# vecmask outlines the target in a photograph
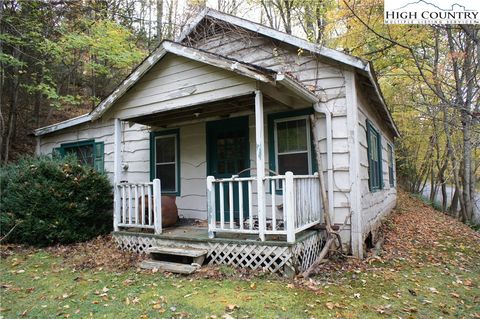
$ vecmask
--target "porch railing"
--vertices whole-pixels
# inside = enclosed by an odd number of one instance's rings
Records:
[[[153,229],[156,235],[162,233],[162,219],[161,196],[161,187],[159,179],[154,179],[153,182],[145,183],[119,183],[115,185],[114,196],[114,230],[117,231],[121,228],[130,228]]]
[[[210,238],[219,232],[267,235],[286,235],[288,242],[294,242],[296,234],[321,222],[322,206],[319,185],[318,174],[310,175],[295,175],[288,171],[285,175],[271,176],[266,176],[263,181],[264,185],[264,195],[265,208],[258,207],[257,177],[236,177],[216,179],[212,176],[207,176],[208,212],[208,226]]]

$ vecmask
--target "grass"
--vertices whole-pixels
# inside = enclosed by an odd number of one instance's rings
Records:
[[[288,280],[262,273],[249,275],[225,266],[215,268],[207,275],[179,276],[130,268],[125,270],[98,266],[81,267],[71,261],[71,255],[47,249],[21,249],[0,261],[1,304],[0,318],[233,318],[480,318],[480,243],[478,233],[468,236],[463,236],[469,229],[440,213],[422,224],[422,214],[429,216],[435,213],[412,198],[411,206],[400,206],[396,215],[388,222],[384,255],[380,258],[371,258],[365,261],[348,260],[337,264],[329,262],[313,280]],[[108,251],[97,250],[98,259],[104,258]],[[433,231],[425,236],[413,234],[426,233],[425,228]]]

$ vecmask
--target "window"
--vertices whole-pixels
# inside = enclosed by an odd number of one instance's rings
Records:
[[[151,134],[151,175],[152,179],[156,178],[160,179],[161,183],[162,193],[173,194],[179,195],[179,147],[178,129],[173,131],[155,132]]]
[[[81,164],[88,165],[94,167],[97,171],[102,172],[104,171],[104,142],[96,142],[93,140],[89,140],[87,141],[80,141],[78,142],[61,144],[60,148],[55,148],[53,151],[61,156],[71,154],[75,155]]]
[[[285,174],[288,170],[295,174],[304,175],[311,173],[311,147],[309,121],[307,116],[275,120],[274,124],[276,164],[277,172],[280,174]]]
[[[395,186],[394,175],[394,162],[393,149],[392,145],[388,144],[387,146],[388,154],[388,160],[389,178],[389,183],[391,187],[393,187]]]
[[[374,191],[383,188],[382,159],[382,154],[381,137],[377,129],[372,125],[370,121],[367,121],[367,139],[368,149],[369,171],[369,183],[370,191]]]

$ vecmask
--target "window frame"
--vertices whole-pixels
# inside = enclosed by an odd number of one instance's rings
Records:
[[[278,146],[275,138],[276,132],[275,125],[275,121],[281,119],[286,119],[286,120],[300,117],[307,118],[307,123],[309,135],[310,144],[308,145],[310,148],[310,156],[308,156],[309,163],[309,173],[315,172],[317,169],[316,158],[313,145],[313,138],[311,132],[311,126],[310,119],[309,115],[314,114],[314,108],[306,108],[292,111],[273,113],[268,115],[268,165],[270,172],[270,176],[274,176],[278,172],[277,168],[278,157],[276,154],[276,149]],[[275,192],[278,194],[282,194],[282,190],[280,186],[280,183],[276,183],[276,188]]]
[[[367,152],[368,160],[369,168],[368,166],[369,176],[369,188],[370,192],[375,192],[384,189],[383,172],[382,145],[382,138],[379,130],[374,126],[372,122],[367,119],[366,125],[367,125],[366,133],[367,135]],[[372,151],[372,146],[371,135],[372,131],[376,136],[377,140],[377,160],[378,180],[374,180],[372,177],[373,173],[373,164],[375,163],[372,159],[371,153]]]
[[[395,187],[394,165],[394,152],[392,144],[388,143],[387,144],[387,151],[388,165],[389,179],[389,183],[390,187]]]
[[[157,139],[172,137],[172,135],[175,139],[175,177],[175,191],[167,190],[169,191],[164,191],[162,185],[162,194],[180,196],[181,192],[180,163],[180,138],[179,129],[174,129],[174,130],[151,132],[150,135],[150,180],[153,181],[156,177],[157,168],[156,155],[156,143]]]
[[[278,167],[279,169],[279,155],[307,153],[307,166],[308,171],[307,174],[312,175],[312,147],[311,142],[312,144],[310,125],[310,120],[308,115],[304,115],[300,116],[288,117],[276,119],[273,122],[273,128],[274,138],[273,142],[274,144],[275,168],[276,168],[275,172],[279,175]],[[278,136],[277,123],[283,123],[297,120],[306,120],[307,150],[306,151],[290,152],[285,152],[280,154],[278,150]]]
[[[96,170],[99,172],[105,172],[104,165],[104,159],[105,155],[104,150],[104,141],[97,142],[93,139],[89,140],[77,141],[75,142],[61,143],[60,146],[53,149],[52,153],[58,152],[58,154],[63,157],[67,154],[66,150],[72,148],[77,148],[85,146],[92,146],[92,155],[93,165],[90,165],[84,162],[84,165],[92,166]]]

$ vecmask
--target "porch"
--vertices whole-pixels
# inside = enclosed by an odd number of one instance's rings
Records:
[[[270,272],[289,277],[304,271],[312,264],[317,257],[323,245],[323,238],[320,230],[306,230],[299,233],[294,243],[288,243],[284,241],[278,241],[274,236],[262,242],[258,240],[258,236],[247,234],[225,234],[221,237],[209,238],[207,226],[180,225],[166,229],[160,234],[148,233],[130,230],[126,231],[122,230],[113,233],[113,237],[119,248],[145,255],[153,247],[166,247],[183,250],[195,249],[206,251],[206,258],[204,264],[213,265],[229,265],[229,266]]]
[[[316,250],[297,258],[293,251],[304,251],[297,246],[310,242],[310,247],[319,247],[321,240],[319,232],[311,229],[322,222],[322,208],[319,178],[313,153],[310,118],[318,98],[291,77],[269,70],[246,65],[217,56],[170,44],[166,48],[171,53],[163,61],[167,68],[161,68],[158,64],[137,91],[130,91],[119,102],[114,121],[114,234],[122,248],[141,252],[162,242],[169,247],[180,245],[187,248],[196,245],[209,246],[208,257],[211,262],[226,263],[230,258],[233,265],[245,267],[244,261],[249,260],[252,267],[264,267],[277,271],[287,263],[293,264],[316,257]],[[166,229],[162,220],[162,199],[164,195],[175,196],[181,215],[205,220],[204,227],[187,230],[181,226]],[[125,126],[128,122],[130,126],[138,124],[149,130],[149,156],[132,141],[140,138],[132,134],[127,140]],[[177,235],[183,231],[189,234],[189,241]],[[271,259],[274,269],[264,262]],[[169,239],[167,233],[178,234]]]
[[[129,121],[163,128],[151,135],[150,147],[156,148],[159,138],[175,136],[172,140],[175,150],[182,149],[182,140],[171,133],[176,128],[164,124],[173,122],[173,117],[201,110],[206,113],[221,105],[212,116],[193,115],[196,119],[177,121],[175,126],[181,131],[193,125],[203,127],[207,147],[205,151],[206,169],[201,166],[195,169],[197,177],[207,170],[200,185],[193,187],[191,175],[181,174],[175,165],[170,164],[168,172],[178,172],[181,181],[182,193],[178,192],[180,186],[175,177],[155,178],[150,182],[128,182],[117,176],[115,186],[114,237],[121,248],[144,254],[150,248],[156,246],[207,249],[207,263],[214,264],[226,264],[254,269],[263,269],[288,275],[304,270],[314,261],[322,245],[322,233],[314,228],[322,222],[323,218],[319,176],[314,170],[310,133],[309,117],[303,109],[295,110],[269,98],[265,111],[262,91],[256,91],[254,96],[249,95],[234,99],[242,108],[233,110],[225,108],[232,100],[206,104],[173,112],[132,119]],[[286,113],[299,125],[300,138],[304,138],[305,152],[301,157],[282,158],[284,164],[275,171],[265,147],[267,141],[264,133],[265,119],[275,118]],[[197,203],[198,213],[192,212],[193,217],[203,221],[201,226],[181,225],[165,228],[162,221],[162,195],[188,198],[192,193],[202,195]],[[254,118],[255,138],[249,137],[247,115]],[[279,174],[288,165],[305,173],[295,174],[289,170]],[[230,147],[239,146],[234,151],[220,148],[230,138]],[[116,140],[121,134],[121,120],[116,121]],[[151,176],[158,177],[166,170],[157,170],[154,166]],[[164,165],[155,159],[160,151],[156,150],[150,157],[155,160],[155,165]],[[281,133],[276,131],[268,133],[275,138]],[[196,136],[196,144],[201,143],[201,136]],[[255,149],[254,156],[250,157],[250,148]],[[182,150],[182,155],[188,157],[188,151]],[[229,152],[235,153],[234,157],[225,155]],[[205,204],[206,214],[201,213]],[[288,123],[282,118],[280,123]]]
[[[263,241],[267,240],[292,243],[296,241],[297,234],[320,223],[322,219],[322,208],[318,173],[311,175],[295,175],[290,171],[284,175],[264,176],[259,185],[257,176],[247,177],[216,178],[208,175],[206,182],[208,217],[206,225],[201,229],[206,232],[198,237],[206,236],[210,239],[235,236]],[[114,230],[142,231],[160,235],[165,231],[162,223],[161,182],[155,178],[153,182],[141,183],[120,183],[115,186],[115,203]]]

